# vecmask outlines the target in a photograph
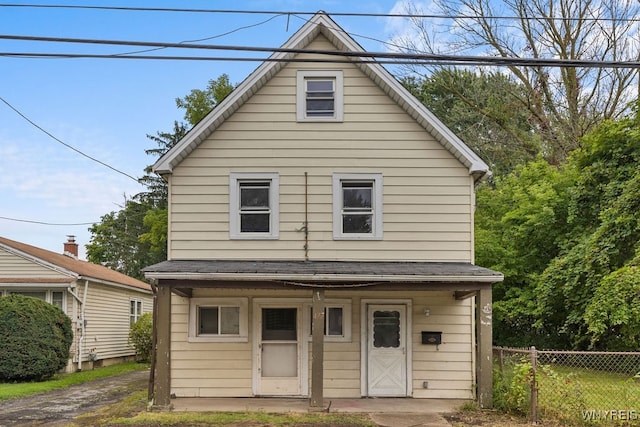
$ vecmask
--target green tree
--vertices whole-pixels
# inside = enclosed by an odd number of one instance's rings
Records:
[[[144,223],[144,216],[155,207],[150,202],[131,199],[126,199],[123,208],[118,211],[113,211],[103,216],[100,222],[93,225],[89,229],[92,235],[90,242],[86,245],[87,259],[91,262],[100,264],[130,276],[143,280],[141,269],[148,266],[166,259],[166,251],[152,250],[152,241],[143,241],[142,236],[150,230]]]
[[[410,35],[396,38],[394,44],[403,46],[409,53],[424,52],[435,54],[483,55],[494,57],[579,60],[591,62],[609,61],[613,62],[636,61],[640,53],[640,46],[629,42],[637,32],[635,18],[640,14],[640,4],[634,0],[434,0],[427,11],[409,1],[404,10],[415,17],[409,19],[413,31]],[[637,70],[633,68],[568,67],[522,66],[505,61],[509,74],[524,87],[525,96],[519,91],[512,94],[513,102],[529,115],[529,121],[546,144],[546,159],[555,164],[561,164],[570,152],[579,146],[580,138],[605,120],[619,118],[628,112],[628,105],[636,94],[632,89],[636,83]],[[436,21],[418,16],[436,13],[455,18]],[[411,67],[409,71],[428,74],[438,67]],[[509,20],[498,17],[515,17]]]
[[[168,226],[167,196],[168,192],[166,181],[152,173],[152,165],[145,168],[143,177],[139,181],[146,187],[144,191],[126,199],[124,204],[120,210],[111,212],[103,216],[100,223],[95,224],[89,229],[92,235],[90,242],[87,246],[87,260],[101,264],[136,278],[144,279],[140,269],[167,259],[166,243]],[[158,132],[154,135],[147,135],[157,146],[144,151],[156,160],[166,153],[187,134],[189,125],[194,125],[206,115],[233,90],[227,75],[223,74],[218,79],[209,81],[206,90],[193,90],[186,97],[176,99],[177,107],[185,110],[184,117],[188,123],[174,122],[172,132]]]
[[[572,228],[570,237],[564,242],[562,252],[549,265],[540,278],[536,290],[539,300],[539,306],[537,326],[547,331],[558,331],[566,347],[580,349],[589,347],[604,348],[614,345],[612,340],[604,336],[605,327],[618,330],[618,342],[615,347],[638,345],[633,331],[639,328],[637,324],[622,325],[618,322],[626,315],[631,322],[635,317],[630,313],[623,315],[612,310],[618,298],[629,295],[628,285],[636,270],[630,266],[640,250],[640,156],[640,118],[636,115],[625,119],[607,122],[585,138],[584,148],[577,151],[571,158],[571,163],[580,173],[578,181],[572,189],[569,220]],[[608,320],[602,317],[605,313],[613,317]]]
[[[407,77],[402,80],[403,85],[416,97],[450,129],[488,163],[495,175],[503,175],[511,171],[518,165],[534,160],[542,151],[541,143],[533,131],[528,114],[511,95],[518,92],[522,98],[526,95],[524,88],[505,74],[497,72],[472,71],[443,68],[424,78]]]
[[[205,90],[196,89],[192,90],[189,94],[182,98],[176,99],[177,107],[185,110],[184,119],[192,125],[196,124],[202,119],[221,102],[233,91],[234,87],[230,82],[228,74],[222,74],[217,79],[209,81]]]
[[[517,167],[513,173],[503,177],[497,177],[493,186],[485,185],[477,192],[476,229],[476,263],[505,273],[505,281],[494,286],[494,310],[495,340],[500,345],[523,346],[548,344],[550,337],[542,335],[534,326],[537,312],[535,288],[539,276],[560,251],[562,242],[570,230],[567,224],[569,198],[574,176],[563,169],[550,165],[542,158],[524,165]]]

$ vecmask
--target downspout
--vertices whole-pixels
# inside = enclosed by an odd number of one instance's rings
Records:
[[[152,407],[155,400],[155,375],[156,357],[157,335],[157,318],[158,314],[157,305],[157,292],[156,279],[151,279],[150,281],[153,294],[152,302],[153,306],[152,319],[152,347],[150,365],[150,371],[148,387],[148,406]]]
[[[82,351],[85,339],[86,331],[86,324],[85,313],[86,301],[88,289],[88,280],[85,279],[85,284],[81,306],[81,332],[80,343],[78,351],[78,371],[82,371]]]
[[[71,286],[67,288],[67,290],[81,306],[81,312],[79,321],[81,334],[78,343],[77,355],[78,359],[78,366],[77,371],[82,371],[82,350],[85,338],[85,312],[86,298],[88,286],[88,280],[85,280],[85,287],[82,300],[79,297],[73,290]]]

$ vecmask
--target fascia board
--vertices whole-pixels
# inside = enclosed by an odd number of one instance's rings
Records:
[[[145,277],[158,280],[166,279],[171,280],[206,280],[229,281],[299,281],[322,282],[396,282],[408,283],[439,282],[455,283],[459,282],[492,283],[503,281],[504,275],[479,276],[455,275],[361,275],[327,274],[277,274],[243,273],[196,273],[164,272],[160,273],[148,272]]]

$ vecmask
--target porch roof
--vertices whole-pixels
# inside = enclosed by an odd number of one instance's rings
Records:
[[[257,260],[169,260],[148,267],[143,270],[148,279],[227,281],[300,281],[323,284],[339,284],[364,282],[381,283],[385,282],[418,283],[428,282],[451,283],[471,282],[476,283],[493,283],[502,281],[504,277],[501,273],[469,263],[455,262],[395,262],[329,261]]]

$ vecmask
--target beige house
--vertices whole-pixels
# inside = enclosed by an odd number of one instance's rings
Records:
[[[491,284],[502,279],[502,274],[474,265],[474,191],[478,181],[489,174],[488,166],[420,103],[328,16],[319,12],[153,166],[169,182],[168,261],[145,268],[146,276],[158,285],[158,360],[156,404],[170,405],[170,397],[227,397],[278,396],[309,397],[311,406],[322,407],[325,398],[391,397],[479,399],[482,405],[491,407]],[[331,55],[336,50],[354,55]]]
[[[74,337],[67,371],[104,366],[131,359],[135,356],[135,351],[128,343],[129,328],[143,313],[153,311],[153,299],[150,285],[102,266],[77,259],[78,246],[71,235],[63,247],[65,252],[57,253],[0,237],[0,297],[16,293],[39,298],[59,307],[71,318]]]

